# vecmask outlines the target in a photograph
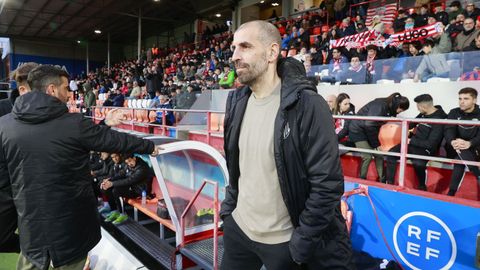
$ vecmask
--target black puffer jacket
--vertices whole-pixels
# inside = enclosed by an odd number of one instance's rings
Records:
[[[328,106],[323,98],[317,94],[315,86],[305,78],[305,71],[303,65],[295,59],[287,58],[279,61],[278,72],[282,82],[280,107],[274,125],[274,156],[282,195],[295,229],[290,242],[290,251],[293,259],[299,262],[309,263],[313,260],[324,260],[321,265],[343,265],[344,267],[335,269],[350,269],[350,243],[346,234],[345,224],[340,212],[340,199],[344,190],[344,182],[339,159],[337,137],[332,126],[333,121]],[[236,208],[238,195],[239,163],[239,139],[241,124],[251,91],[248,86],[229,93],[225,119],[224,146],[231,185],[226,188],[226,197],[222,204],[220,216],[224,219]]]
[[[367,141],[373,149],[380,146],[378,136],[380,128],[384,123],[379,121],[352,120],[349,126],[349,137],[352,142]],[[388,105],[386,98],[378,98],[364,105],[357,113],[357,116],[380,116],[382,117],[395,116],[391,111]]]
[[[438,125],[423,123],[418,123],[415,127],[415,134],[412,136],[409,144],[418,147],[425,149],[431,154],[435,154],[443,138],[443,125]],[[441,106],[436,106],[437,111],[429,115],[420,114],[415,118],[432,119],[444,119],[448,116],[444,111]]]
[[[13,108],[13,104],[14,104],[16,99],[19,95],[18,89],[17,91],[16,89],[12,91],[9,97],[9,98],[0,100],[0,117],[9,113],[10,113]]]
[[[13,196],[18,215],[21,252],[37,267],[42,269],[52,263],[54,267],[61,266],[83,257],[97,244],[101,237],[100,227],[92,185],[92,178],[90,174],[89,157],[89,150],[124,153],[129,152],[152,153],[155,145],[150,141],[113,131],[109,127],[96,125],[81,115],[68,113],[67,107],[58,99],[35,90],[18,98],[14,106],[12,114],[0,118],[0,161],[5,159],[10,176]]]
[[[451,141],[455,139],[460,138],[467,141],[470,141],[472,147],[476,149],[480,150],[480,126],[450,125],[445,125],[444,135],[447,144],[451,146]],[[480,109],[478,105],[475,105],[475,109],[471,113],[467,113],[463,111],[458,108],[452,109],[449,113],[447,119],[461,120],[465,120],[480,121]]]
[[[113,180],[113,187],[129,187],[130,190],[134,192],[138,195],[141,195],[142,191],[144,190],[149,194],[151,190],[151,185],[154,174],[150,167],[148,166],[146,162],[139,157],[136,157],[136,164],[134,168],[127,166],[126,170],[126,174],[124,178],[120,178]]]

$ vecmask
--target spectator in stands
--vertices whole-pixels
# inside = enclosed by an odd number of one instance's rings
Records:
[[[350,24],[350,18],[348,17],[343,19],[341,24],[337,31],[337,33],[339,37],[343,37],[351,35],[356,34],[355,28],[354,25]]]
[[[445,27],[446,26],[450,23],[449,17],[449,13],[445,12],[443,5],[439,5],[434,8],[434,14],[437,21],[442,23]]]
[[[384,32],[385,27],[383,22],[381,21],[381,17],[379,15],[375,15],[374,17],[373,15],[371,26],[369,28],[370,30],[374,30],[378,32],[383,34]]]
[[[413,79],[415,75],[416,70],[420,64],[423,58],[422,56],[424,55],[423,51],[421,51],[422,47],[421,43],[418,41],[413,41],[413,42],[409,44],[409,51],[410,55],[406,60],[404,68],[403,77],[405,79]]]
[[[344,56],[342,54],[339,48],[335,48],[333,49],[332,50],[332,58],[329,63],[329,67],[328,69],[329,71],[328,76],[323,76],[322,75],[321,80],[327,82],[331,82],[340,81],[342,77],[348,66],[348,59]]]
[[[134,81],[133,84],[133,88],[131,92],[129,97],[133,99],[140,99],[142,94],[142,91],[137,81]]]
[[[424,26],[428,24],[428,15],[429,17],[428,10],[429,10],[428,5],[425,4],[421,6],[419,10],[419,15],[418,13],[415,19],[415,27],[420,27]]]
[[[462,51],[471,44],[478,35],[480,32],[480,30],[476,29],[475,28],[475,24],[474,20],[470,18],[466,18],[464,21],[463,26],[463,31],[457,35],[454,44],[454,50],[457,51]]]
[[[345,115],[350,116],[355,115],[355,111],[354,107],[350,102],[350,96],[345,93],[340,93],[336,99],[335,108],[333,114],[336,115]],[[348,140],[349,127],[351,120],[347,119],[335,119],[335,130],[339,143],[343,144],[347,146],[354,147],[354,144]]]
[[[101,187],[106,193],[109,198],[111,198],[112,203],[109,203],[110,207],[112,210],[106,217],[105,222],[111,222],[116,225],[123,223],[128,219],[128,215],[126,215],[123,207],[122,198],[136,198],[141,196],[143,191],[150,195],[151,191],[151,185],[154,174],[148,164],[139,157],[134,156],[133,154],[125,155],[125,162],[127,166],[124,178],[116,179],[105,179],[102,183]]]
[[[293,59],[278,59],[281,41],[279,33],[273,25],[263,21],[252,21],[240,26],[234,36],[233,44],[236,48],[233,56],[239,80],[246,87],[230,92],[227,102],[225,129],[225,148],[230,178],[220,215],[224,222],[224,253],[221,269],[259,269],[264,265],[268,270],[305,268],[312,269],[353,269],[350,243],[339,207],[340,199],[343,192],[343,181],[338,154],[338,146],[333,127],[325,124],[333,121],[323,100],[316,92],[316,87],[306,78],[303,64]],[[255,150],[255,160],[250,158]]]
[[[299,28],[299,36],[296,43],[299,45],[295,47],[304,47],[307,49],[311,48],[310,47],[310,35],[308,31],[304,31],[306,30],[303,28]]]
[[[88,116],[92,116],[92,107],[95,106],[96,106],[96,96],[94,92],[90,82],[88,81],[83,85],[84,91],[84,100],[83,104],[86,109],[86,113],[84,113]],[[122,105],[123,107],[123,102]]]
[[[233,84],[235,80],[235,72],[233,69],[232,71],[230,67],[227,63],[224,67],[224,71],[223,76],[219,81],[219,86],[223,89],[228,89],[232,88]]]
[[[104,214],[108,213],[112,211],[110,205],[116,205],[116,202],[113,197],[109,197],[105,191],[101,188],[104,180],[114,181],[119,179],[126,178],[126,171],[127,167],[123,161],[122,155],[117,153],[112,153],[110,156],[112,163],[109,169],[109,171],[106,177],[102,178],[98,185],[98,189],[102,194],[104,198],[103,205],[98,211],[100,214]]]
[[[411,138],[408,144],[408,154],[422,155],[427,156],[434,156],[437,152],[443,137],[443,125],[424,123],[412,123],[409,130],[413,130]],[[433,102],[433,98],[428,94],[423,94],[416,97],[414,100],[417,104],[417,108],[420,113],[416,118],[427,119],[443,119],[447,117],[447,115],[439,105],[435,106]],[[419,184],[417,188],[421,190],[427,190],[426,185],[426,165],[429,160],[411,159]],[[390,156],[386,156],[387,165],[386,168],[386,182],[389,184],[394,184],[398,157]],[[389,152],[395,152],[399,153],[401,148],[400,143],[389,150]]]
[[[463,11],[461,7],[460,1],[456,0],[451,2],[449,7],[450,7],[448,14],[449,16],[449,20],[451,24],[452,22],[452,21],[457,19],[457,15],[462,13]]]
[[[415,20],[411,17],[407,17],[405,20],[404,30],[409,30],[415,28]]]
[[[115,94],[112,99],[112,106],[117,107],[123,107],[124,105],[125,98],[120,89],[116,89],[115,92]]]
[[[349,84],[361,84],[365,83],[366,77],[366,71],[362,64],[358,55],[353,55],[351,58],[350,65],[349,69],[346,72],[343,79],[342,78],[342,82],[345,82]]]
[[[194,88],[192,84],[191,84],[187,86],[187,91],[183,97],[185,101],[184,105],[186,109],[190,109],[192,107],[196,100],[196,93],[194,92]]]
[[[466,18],[470,18],[475,22],[476,19],[477,21],[477,17],[480,16],[480,9],[475,6],[475,2],[471,0],[468,0],[464,11],[463,12]]]
[[[365,63],[366,76],[365,81],[367,83],[376,83],[376,81],[382,77],[383,69],[383,63],[379,61],[377,61],[378,59],[378,50],[377,46],[373,45],[369,45],[366,47],[367,53],[367,57]]]
[[[310,50],[310,53],[312,60],[311,59],[311,64],[312,66],[323,65],[323,55],[321,51],[318,51],[316,47],[314,46],[312,46]]]
[[[69,75],[64,70],[48,65],[42,65],[31,71],[28,76],[28,83],[33,91],[18,98],[10,115],[0,118],[0,162],[2,171],[8,169],[15,206],[17,211],[20,236],[21,254],[17,265],[17,269],[45,269],[49,267],[63,267],[67,269],[81,269],[85,264],[89,250],[97,244],[101,237],[95,198],[92,190],[89,163],[89,150],[112,152],[158,153],[153,143],[127,134],[116,132],[107,127],[96,125],[89,119],[84,118],[79,114],[69,113],[65,105],[69,98],[68,85]],[[120,117],[107,118],[106,123],[112,125],[120,123]]]
[[[329,107],[330,112],[333,114],[335,107],[335,105],[337,97],[335,95],[331,94],[332,95],[328,95],[325,100],[326,100],[327,103]]]
[[[480,158],[479,154],[480,148],[480,127],[476,126],[454,125],[445,125],[445,139],[447,144],[452,146],[456,153],[455,159],[467,161],[478,161]],[[447,119],[462,120],[468,120],[477,121],[480,117],[480,110],[477,104],[477,90],[470,87],[460,89],[459,94],[459,107],[451,110],[448,115]],[[448,195],[453,196],[455,195],[462,180],[465,174],[466,165],[460,164],[454,164]],[[480,183],[480,169],[476,166],[468,166],[468,170],[473,173]]]
[[[166,95],[162,95],[159,90],[158,92],[157,90],[156,95],[157,95],[153,102],[151,106],[152,108],[163,109],[173,109],[172,105],[170,101]],[[166,125],[171,126],[174,124],[175,120],[173,113],[173,112],[169,111],[165,111],[166,121]],[[159,110],[156,114],[156,120],[151,124],[155,124],[159,125],[163,124],[163,111]]]
[[[282,49],[287,50],[288,50],[290,46],[291,36],[286,33],[283,35],[282,42]]]
[[[448,33],[446,33],[445,26],[442,25],[438,26],[443,29],[442,33],[437,33],[435,34],[430,38],[434,41],[436,49],[435,50],[436,52],[444,54],[445,53],[450,53],[452,50],[452,42]]]
[[[407,16],[405,12],[405,10],[399,8],[397,18],[394,20],[393,24],[393,28],[395,33],[404,31],[405,27],[405,22],[407,18]]]
[[[383,122],[377,121],[356,120],[351,122],[349,129],[349,137],[352,142],[354,142],[357,148],[373,150],[381,150],[378,135]],[[357,115],[362,116],[370,116],[393,117],[409,108],[409,101],[407,97],[402,96],[398,93],[394,93],[386,98],[378,98],[368,103],[358,111]],[[372,154],[366,153],[361,153],[362,160],[360,172],[360,178],[366,179],[369,165],[372,158]],[[385,181],[383,173],[383,165],[384,161],[382,155],[374,154],[376,168],[379,179],[383,182]]]
[[[15,232],[17,228],[17,215],[14,203],[13,201],[9,175],[6,166],[6,160],[3,160],[0,153],[0,253],[6,252],[19,253],[20,249],[19,236]],[[7,99],[0,100],[0,117],[8,114],[11,112],[17,98],[31,91],[30,87],[27,82],[27,77],[29,72],[38,66],[38,64],[31,62],[20,65],[12,74],[12,78],[16,83],[16,88],[10,93],[10,97]]]
[[[435,42],[431,39],[426,39],[423,45],[423,51],[425,54],[423,58],[415,72],[414,81],[418,82],[420,78],[422,82],[426,82],[429,78],[436,77],[447,78],[449,75],[449,67],[446,61],[445,55],[438,52],[438,50],[435,46]]]

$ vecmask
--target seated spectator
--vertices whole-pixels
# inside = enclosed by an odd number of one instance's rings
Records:
[[[409,128],[414,130],[408,145],[408,154],[434,156],[437,152],[443,137],[443,126],[439,125],[424,123],[412,123]],[[417,108],[420,113],[416,118],[435,119],[443,119],[447,116],[440,105],[434,106],[433,100],[431,96],[427,94],[423,94],[416,97],[414,100],[417,104]],[[415,173],[419,182],[418,189],[422,190],[426,190],[426,165],[429,160],[416,159],[412,159],[412,163],[414,168]],[[394,184],[398,157],[390,156],[386,156],[385,158],[387,162],[386,173],[386,183],[390,184]],[[400,143],[388,151],[399,153],[401,148]]]
[[[194,92],[194,88],[191,84],[187,86],[187,91],[184,96],[185,102],[184,107],[185,105],[185,109],[189,109],[192,107],[196,100],[196,93]]]
[[[125,99],[123,94],[122,94],[120,89],[116,89],[115,91],[115,95],[112,98],[112,106],[117,107],[123,107],[124,105],[124,101]]]
[[[403,31],[404,30],[409,30],[415,28],[415,19],[414,21],[413,17],[408,17],[405,19],[405,23]]]
[[[351,35],[356,34],[355,27],[351,24],[350,23],[350,19],[349,17],[342,19],[342,22],[337,30],[337,33],[339,37],[343,37]]]
[[[479,15],[480,17],[480,9],[475,6],[475,2],[471,0],[468,0],[464,11],[463,12],[466,18],[470,18],[474,21],[476,20]]]
[[[169,100],[168,101],[168,96],[164,95],[162,95],[158,90],[156,93],[157,95],[154,100],[151,106],[151,108],[164,109],[173,109],[173,108]],[[165,111],[166,123],[166,125],[171,126],[175,123],[175,118],[173,112],[169,111]],[[163,115],[164,111],[159,110],[161,111],[157,111],[156,116],[156,120],[151,124],[160,124],[160,126],[163,122]]]
[[[447,26],[450,22],[448,13],[444,11],[444,9],[443,5],[439,5],[434,8],[434,14],[437,21],[442,23],[445,26]]]
[[[340,81],[343,74],[347,69],[348,61],[346,57],[342,55],[340,49],[335,47],[332,51],[332,58],[329,63],[329,67],[328,68],[329,72],[328,76],[325,76],[321,77],[321,81],[330,82]]]
[[[422,47],[421,43],[419,41],[415,41],[409,44],[409,49],[410,57],[407,58],[405,64],[404,68],[403,77],[405,79],[413,79],[415,75],[415,72],[423,58],[422,56],[424,55],[423,51],[421,51]]]
[[[355,115],[355,111],[354,107],[350,102],[350,96],[345,93],[340,93],[337,97],[333,114],[336,115]],[[338,141],[342,144],[347,146],[354,147],[354,144],[348,140],[349,129],[349,125],[352,120],[346,119],[335,119],[335,130],[338,137]]]
[[[329,107],[331,113],[333,114],[335,107],[336,100],[337,98],[336,96],[332,94],[333,95],[328,95],[325,100],[326,100],[327,103]]]
[[[393,28],[395,33],[401,32],[405,30],[405,22],[407,18],[407,15],[403,9],[399,9],[398,12],[397,18],[394,20],[393,24]]]
[[[358,55],[355,55],[351,57],[350,66],[346,72],[341,82],[345,82],[349,84],[361,84],[365,83],[366,79],[366,71],[362,64]]]
[[[93,180],[93,185],[95,193],[98,196],[100,193],[100,184],[108,175],[110,171],[112,165],[112,161],[110,157],[110,153],[102,152],[100,156],[100,160],[102,161],[97,164],[102,164],[101,168],[94,170],[91,171],[91,175],[94,177]]]
[[[454,41],[454,51],[462,51],[467,47],[471,45],[471,44],[478,35],[480,32],[480,30],[475,29],[475,24],[474,20],[470,18],[466,18],[463,24],[463,31],[459,33],[456,37]]]
[[[368,103],[358,111],[357,115],[362,116],[370,116],[393,117],[409,108],[409,101],[407,97],[402,96],[398,93],[394,93],[385,98],[378,98]],[[381,150],[378,137],[380,128],[384,123],[380,121],[355,120],[350,123],[349,130],[349,137],[352,142],[354,142],[357,148],[376,150]],[[369,165],[372,158],[372,154],[366,153],[361,153],[362,159],[360,173],[360,178],[366,179]],[[374,154],[376,168],[379,179],[383,182],[385,181],[383,172],[384,160],[382,155]]]
[[[124,211],[123,204],[120,200],[123,198],[136,198],[141,196],[143,191],[150,195],[152,180],[154,175],[150,167],[140,157],[136,157],[132,154],[125,156],[125,162],[127,166],[125,177],[116,180],[110,179],[106,179],[102,182],[101,187],[105,192],[109,198],[112,198],[112,202],[110,206],[112,210],[107,216],[104,222],[111,222],[116,225],[125,222],[128,218]]]
[[[438,77],[447,78],[449,75],[449,67],[446,61],[445,55],[439,53],[435,46],[434,41],[430,39],[426,39],[423,45],[423,51],[425,54],[423,58],[415,72],[414,81],[418,82],[420,78],[422,82],[426,82],[430,78],[434,77]]]
[[[449,13],[448,11],[449,18],[449,22],[452,23],[452,21],[457,19],[457,15],[462,13],[463,11],[461,7],[460,1],[456,0],[454,1],[452,1],[449,6]]]
[[[476,126],[452,125],[446,125],[444,133],[447,145],[450,145],[456,153],[455,158],[456,159],[468,161],[479,161],[480,159],[479,153],[480,149],[480,127]],[[447,119],[462,120],[468,120],[477,121],[480,117],[480,110],[477,104],[477,91],[473,88],[467,87],[459,90],[459,107],[451,110],[448,115]],[[448,195],[453,196],[455,195],[461,182],[464,178],[466,165],[460,164],[454,164]],[[480,169],[476,166],[468,166],[468,170],[473,173],[480,183]]]
[[[141,97],[142,91],[137,81],[134,81],[133,84],[133,88],[131,92],[129,97],[135,99],[140,99]]]
[[[312,47],[311,47],[310,51],[311,59],[312,57],[311,64],[312,66],[323,65],[323,55],[321,51],[318,51],[316,47],[314,46]]]
[[[283,36],[282,41],[282,49],[287,50],[288,50],[290,46],[291,36],[285,33]]]
[[[382,77],[383,69],[383,64],[381,61],[377,61],[379,57],[378,56],[378,50],[377,46],[373,45],[369,45],[366,47],[367,53],[367,57],[365,62],[366,76],[365,82],[368,83],[374,83]]]
[[[415,27],[420,27],[424,26],[428,24],[428,15],[429,17],[428,10],[429,10],[428,5],[422,5],[419,10],[419,14],[416,16],[415,21]]]
[[[235,80],[235,72],[233,69],[232,71],[230,67],[227,63],[224,67],[224,70],[223,77],[221,77],[218,84],[223,89],[228,89],[232,88],[233,84]]]

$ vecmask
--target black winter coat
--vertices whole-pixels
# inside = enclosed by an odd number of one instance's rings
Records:
[[[37,267],[42,269],[52,263],[54,267],[62,266],[85,256],[97,244],[101,237],[99,220],[96,206],[97,202],[92,187],[92,178],[90,174],[89,157],[90,150],[108,152],[131,153],[153,153],[154,143],[133,136],[114,131],[105,126],[96,125],[90,120],[77,113],[68,113],[67,107],[58,99],[35,90],[18,98],[10,115],[0,118],[0,163],[7,163],[15,206],[18,214],[18,226],[22,253]]]
[[[345,222],[340,212],[340,199],[344,191],[344,181],[339,159],[337,136],[332,125],[333,121],[329,108],[324,99],[316,93],[316,87],[306,79],[304,66],[294,58],[280,59],[278,73],[282,81],[280,108],[277,114],[274,126],[274,156],[282,195],[292,222],[295,228],[289,245],[292,258],[298,262],[309,263],[322,259],[321,265],[342,265],[342,269],[351,269],[351,250],[346,231]],[[226,189],[226,197],[222,204],[220,216],[224,219],[236,208],[238,195],[239,163],[239,138],[242,121],[251,91],[249,87],[244,87],[235,91],[230,92],[227,101],[225,121],[224,144],[230,184]]]
[[[145,190],[149,194],[151,190],[151,186],[154,173],[148,165],[138,156],[136,159],[136,165],[133,169],[127,166],[126,171],[125,177],[113,180],[113,187],[129,187],[130,190],[139,195],[141,195],[142,191]]]
[[[475,149],[480,150],[480,126],[450,125],[445,125],[444,135],[447,145],[451,145],[451,141],[455,139],[460,138],[467,141],[470,141],[471,147]],[[458,108],[452,109],[449,113],[447,119],[461,120],[465,120],[480,121],[480,109],[478,105],[475,105],[475,109],[471,113],[467,113],[463,111]]]
[[[384,123],[380,121],[352,120],[349,126],[349,137],[352,142],[367,141],[373,149],[380,146],[378,135],[381,127]],[[378,116],[382,117],[395,116],[390,112],[390,108],[388,106],[386,98],[378,98],[364,105],[357,113],[358,116]]]
[[[423,123],[418,123],[415,127],[415,134],[412,136],[409,144],[417,147],[425,149],[431,154],[435,154],[443,138],[443,125],[438,125]],[[415,118],[432,119],[444,119],[448,116],[443,110],[441,106],[436,106],[437,111],[429,115],[420,114]]]
[[[16,89],[12,91],[9,97],[10,98],[2,99],[0,101],[0,117],[5,115],[11,112],[13,108],[13,104],[14,104],[16,99],[19,95],[18,89],[17,91]]]

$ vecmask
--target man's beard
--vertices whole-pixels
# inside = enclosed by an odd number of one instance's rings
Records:
[[[256,62],[251,64],[241,63],[236,63],[236,68],[244,68],[242,75],[238,74],[237,73],[238,77],[240,83],[246,85],[251,86],[255,84],[258,79],[262,74],[266,72],[268,65],[267,60],[265,54],[262,54],[261,58],[257,61]]]

